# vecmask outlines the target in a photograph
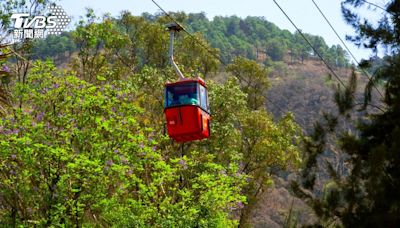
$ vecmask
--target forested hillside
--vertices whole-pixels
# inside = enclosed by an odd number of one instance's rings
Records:
[[[317,59],[318,58],[303,38],[297,32],[293,34],[289,31],[280,29],[277,26],[261,17],[248,17],[243,19],[235,16],[227,17],[216,17],[210,20],[202,13],[186,15],[182,13],[178,13],[173,15],[183,24],[187,27],[188,31],[200,34],[210,43],[212,47],[217,48],[223,62],[227,63],[231,62],[234,58],[240,56],[255,60],[259,60],[268,66],[273,61],[283,61],[286,56],[290,56],[290,62],[304,62],[304,60],[311,58]],[[34,58],[59,57],[65,54],[69,55],[79,48],[73,43],[71,33],[65,33],[61,36],[50,36],[45,40],[38,41],[33,50]],[[305,34],[314,47],[327,61],[330,65],[338,67],[345,67],[349,65],[348,53],[339,45],[328,46],[322,37],[309,34]],[[160,15],[143,14],[142,19],[149,21],[156,21]],[[123,30],[123,17],[117,17],[115,20],[120,23]]]
[[[303,61],[310,57],[316,57],[311,48],[301,36],[297,32],[293,34],[286,30],[282,30],[272,23],[261,17],[247,17],[243,19],[235,16],[227,17],[215,17],[211,21],[207,19],[204,13],[188,15],[187,23],[191,30],[197,32],[204,34],[205,38],[215,47],[221,50],[221,57],[228,62],[236,56],[243,56],[251,59],[260,58],[261,55],[266,55],[266,61],[282,61],[285,56],[290,54],[292,61]],[[322,37],[306,34],[306,36],[317,50],[334,66],[343,67],[348,64],[347,54],[338,44],[330,47],[327,45]]]
[[[300,34],[281,29],[261,17],[240,18],[235,16],[208,18],[203,14],[171,13],[192,35],[182,32],[176,34],[174,59],[185,76],[189,78],[204,77],[207,86],[211,113],[211,136],[205,140],[177,143],[168,136],[164,114],[165,84],[179,80],[168,59],[169,34],[165,27],[172,19],[163,14],[135,16],[126,11],[116,16],[107,15],[100,17],[90,8],[74,29],[59,36],[0,45],[0,226],[9,227],[287,227],[314,225],[319,227],[334,226],[356,227],[360,224],[378,226],[387,223],[394,227],[398,221],[398,158],[399,117],[398,72],[398,55],[394,50],[393,55],[361,62],[365,69],[350,65],[347,53],[338,45],[329,47],[321,36],[304,35],[335,71],[330,73]],[[380,42],[396,50],[395,25],[383,19],[376,31],[365,21],[361,27],[358,18],[344,7],[345,18],[361,33],[357,40],[369,41],[370,48]],[[0,5],[0,36],[7,36],[12,12],[29,8],[34,15],[43,12],[49,1],[32,1],[8,0]],[[343,6],[360,7],[359,0],[345,0]],[[365,71],[377,78],[365,78]],[[396,196],[392,203],[388,190]],[[398,13],[398,6],[387,9]],[[340,85],[337,78],[347,82]]]

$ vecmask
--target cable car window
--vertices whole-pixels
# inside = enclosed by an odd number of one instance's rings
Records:
[[[167,86],[166,89],[166,107],[181,105],[191,104],[194,105],[199,105],[199,100],[197,88],[197,83],[184,83],[175,85]]]
[[[206,90],[204,86],[200,85],[200,104],[201,106],[204,110],[208,111],[208,107],[207,94]]]

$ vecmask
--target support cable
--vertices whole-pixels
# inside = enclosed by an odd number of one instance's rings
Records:
[[[359,67],[360,63],[359,62],[349,48],[344,41],[340,36],[329,20],[327,18],[318,5],[315,1],[316,0],[312,0],[313,3],[325,20],[334,32],[345,48],[349,53],[353,59],[357,64]],[[369,82],[373,79],[372,78],[363,68],[360,68],[361,70],[366,76],[367,77]],[[384,97],[380,90],[373,84],[373,86],[382,98],[384,98]]]

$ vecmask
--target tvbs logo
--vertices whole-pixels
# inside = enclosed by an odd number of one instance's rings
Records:
[[[22,29],[27,29],[31,28],[32,29],[55,28],[57,24],[57,16],[50,16],[46,18],[45,16],[36,16],[31,20],[29,20],[29,14],[21,13],[16,13],[18,14],[13,14],[10,19],[15,19],[14,29],[19,29],[24,28]]]
[[[33,17],[26,13],[15,13],[10,17],[15,21],[13,30],[14,34],[14,41],[20,41],[24,39],[39,38],[44,38],[46,30],[48,35],[58,35],[62,33],[64,29],[69,23],[71,20],[65,12],[61,7],[56,5],[49,6],[49,16],[38,15]]]

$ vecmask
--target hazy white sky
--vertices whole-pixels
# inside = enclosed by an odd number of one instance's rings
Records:
[[[167,11],[183,11],[187,13],[205,12],[208,18],[212,19],[215,16],[225,16],[236,15],[243,18],[247,16],[262,16],[274,23],[279,27],[283,29],[287,29],[292,32],[296,31],[272,0],[204,0],[200,1],[190,0],[155,0]],[[67,13],[72,17],[74,21],[78,20],[80,15],[84,15],[85,7],[90,7],[94,9],[96,14],[100,15],[108,12],[113,15],[117,15],[124,10],[129,10],[135,15],[139,15],[144,12],[154,13],[161,11],[149,0],[60,0],[58,4],[62,6]],[[314,6],[311,0],[277,0],[278,2],[287,13],[304,32],[322,36],[329,45],[340,44],[340,40],[336,36]],[[341,14],[340,7],[341,0],[315,0],[330,21],[343,39],[347,35],[353,34],[353,29],[345,23]],[[348,42],[349,47],[358,59],[363,58],[367,58],[371,51],[360,49]],[[377,18],[384,12],[377,10],[369,14],[366,9],[364,12],[369,18]],[[385,6],[385,0],[371,0],[369,1],[382,6]]]

